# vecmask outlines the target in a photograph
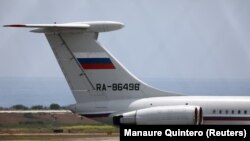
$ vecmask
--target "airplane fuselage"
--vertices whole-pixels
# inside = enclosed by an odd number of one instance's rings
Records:
[[[158,97],[138,99],[124,100],[118,100],[98,102],[93,102],[81,104],[77,104],[76,112],[84,116],[98,120],[112,122],[112,116],[129,111],[148,108],[152,107],[163,106],[191,105],[200,106],[203,111],[203,124],[250,124],[250,97],[244,96],[245,97],[235,96],[175,96],[171,97]]]

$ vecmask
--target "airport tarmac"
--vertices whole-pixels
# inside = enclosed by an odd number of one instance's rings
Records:
[[[119,137],[99,137],[95,138],[74,138],[60,139],[54,139],[48,141],[119,141]],[[44,141],[46,140],[41,140],[37,139],[39,140],[9,140],[11,141]],[[7,141],[8,141],[8,140],[4,140]]]
[[[0,141],[4,140],[5,141],[11,140],[12,141],[35,141],[48,141],[46,140],[53,141],[119,141],[119,136],[118,134],[108,135],[100,133],[95,134],[81,134],[63,134],[65,133],[59,134],[51,134],[44,133],[40,134],[0,134]]]

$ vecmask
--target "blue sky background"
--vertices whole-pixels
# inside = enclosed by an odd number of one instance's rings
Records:
[[[134,74],[143,80],[148,82],[158,80],[172,80],[209,81],[207,80],[228,82],[237,81],[250,81],[250,1],[246,0],[211,0],[207,1],[193,0],[159,0],[155,1],[149,0],[107,0],[103,1],[97,0],[28,0],[23,1],[11,0],[0,0],[0,24],[27,23],[56,23],[98,20],[112,20],[122,22],[127,26],[121,30],[108,33],[104,33],[99,36],[99,41],[123,64]],[[63,75],[44,35],[31,33],[26,29],[4,28],[0,28],[0,78],[55,78],[63,78]],[[68,97],[68,91],[65,97]]]

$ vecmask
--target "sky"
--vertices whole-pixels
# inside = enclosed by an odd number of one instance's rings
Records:
[[[121,30],[108,33],[104,33],[100,35],[99,41],[134,74],[141,78],[157,78],[190,79],[250,79],[250,2],[247,0],[211,0],[207,1],[191,0],[175,0],[177,1],[163,0],[154,1],[148,0],[128,0],[124,1],[118,0],[107,0],[103,1],[95,0],[57,0],[27,0],[23,1],[9,0],[0,0],[0,24],[25,23],[51,23],[55,22],[60,23],[81,21],[104,20],[110,20],[122,22],[127,26]],[[28,29],[23,29],[5,28],[1,27],[0,30],[0,77],[64,77],[43,34],[30,33]]]
[[[250,80],[250,1],[246,0],[173,0],[159,0],[155,1],[151,0],[106,0],[104,1],[96,0],[20,0],[0,0],[0,25],[20,23],[59,23],[102,20],[117,21],[125,24],[125,28],[117,31],[100,34],[99,41],[125,66],[134,74],[142,79],[155,79],[159,78],[163,79],[194,80],[221,80],[225,81],[242,80]],[[30,29],[20,29],[0,27],[0,78],[63,78],[63,75],[44,35],[35,33],[28,32]]]

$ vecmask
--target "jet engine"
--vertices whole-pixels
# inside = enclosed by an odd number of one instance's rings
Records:
[[[182,105],[180,106],[161,106],[146,108],[124,113],[113,117],[113,123],[116,125],[198,125],[202,124],[203,120],[203,115],[202,108],[198,106]]]

